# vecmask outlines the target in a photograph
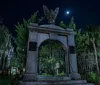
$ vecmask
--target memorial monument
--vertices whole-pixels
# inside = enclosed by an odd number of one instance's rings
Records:
[[[80,74],[78,73],[77,60],[75,48],[75,39],[74,41],[75,32],[70,28],[64,29],[60,27],[55,25],[55,21],[59,11],[59,8],[56,8],[55,11],[51,10],[49,12],[49,9],[45,6],[43,6],[44,13],[47,19],[49,24],[41,25],[36,24],[38,23],[30,23],[28,27],[29,29],[29,35],[27,49],[27,54],[26,71],[23,79],[20,83],[20,85],[68,85],[72,84],[75,85],[73,84],[82,85],[94,85],[92,84],[87,84],[87,81],[85,80],[80,80],[81,78]],[[69,73],[69,74],[64,75],[66,76],[60,77],[55,77],[51,76],[53,77],[42,76],[38,76],[38,70],[37,72],[38,66],[38,51],[41,44],[42,43],[47,40],[51,40],[58,41],[62,46],[65,51],[65,63],[66,73],[70,72]]]

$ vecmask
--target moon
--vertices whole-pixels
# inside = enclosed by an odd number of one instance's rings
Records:
[[[66,11],[66,14],[69,15],[70,13],[70,11]]]

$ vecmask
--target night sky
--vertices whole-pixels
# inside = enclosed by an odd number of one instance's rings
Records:
[[[60,11],[57,19],[57,23],[58,23],[62,20],[66,22],[64,23],[68,23],[70,18],[73,16],[75,17],[75,22],[77,26],[77,28],[83,28],[87,25],[92,25],[90,24],[96,25],[100,25],[100,0],[0,0],[0,15],[3,19],[4,24],[9,28],[11,32],[14,32],[15,26],[17,22],[20,22],[21,23],[23,18],[28,19],[29,19],[32,14],[36,11],[38,10],[40,11],[40,15],[43,16],[43,12],[42,5],[46,5],[47,7],[51,9],[55,9],[56,7],[60,7]],[[66,15],[66,11],[69,10],[70,12],[70,14],[68,15]]]

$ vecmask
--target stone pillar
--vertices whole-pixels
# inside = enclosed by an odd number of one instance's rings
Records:
[[[26,68],[26,72],[23,79],[25,81],[32,81],[37,80],[37,58],[38,56],[37,45],[38,33],[36,32],[31,32],[29,29],[29,38],[27,50],[27,57]]]
[[[70,67],[70,77],[73,79],[80,79],[80,74],[78,74],[77,62],[76,51],[75,47],[74,34],[69,34],[68,37],[68,41],[69,53]]]

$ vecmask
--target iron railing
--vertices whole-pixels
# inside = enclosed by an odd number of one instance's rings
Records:
[[[88,79],[90,73],[92,72],[97,73],[98,72],[97,69],[95,58],[79,58],[78,56],[77,60],[78,68],[78,72],[82,75],[80,76],[84,79]],[[100,59],[98,59],[99,68],[100,70]]]

